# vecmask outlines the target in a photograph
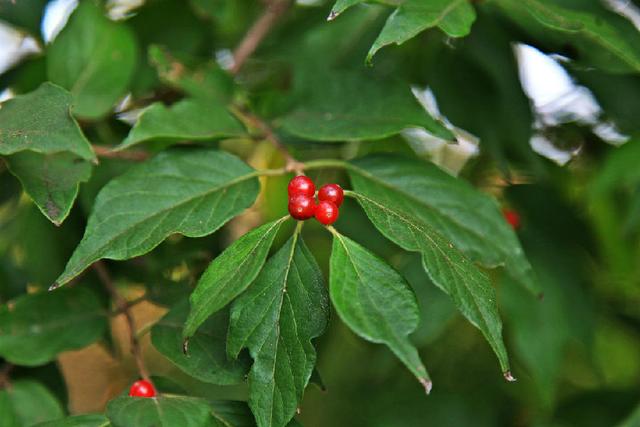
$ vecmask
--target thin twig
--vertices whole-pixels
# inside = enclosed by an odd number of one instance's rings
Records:
[[[6,362],[2,367],[0,370],[0,389],[6,388],[6,387],[10,386],[11,383],[10,378],[10,374],[13,369],[14,369],[14,365],[12,363]]]
[[[118,311],[124,315],[127,323],[130,342],[131,351],[136,363],[140,377],[150,382],[150,376],[143,359],[140,344],[138,340],[134,319],[130,309],[129,303],[117,290],[103,261],[97,261],[92,266],[103,284],[112,297]]]
[[[274,146],[282,154],[285,159],[285,172],[294,172],[301,174],[304,168],[304,164],[294,158],[288,150],[282,143],[269,125],[256,115],[236,107],[231,106],[231,111],[248,127],[257,129],[263,138]]]
[[[290,4],[290,0],[272,0],[267,2],[266,6],[264,11],[247,32],[244,37],[235,50],[233,54],[234,63],[230,69],[230,72],[235,75],[240,71],[246,61],[253,53],[278,20],[284,13]]]
[[[148,152],[140,150],[113,151],[111,147],[99,145],[92,145],[93,150],[99,158],[111,158],[142,162],[146,160],[151,156]]]

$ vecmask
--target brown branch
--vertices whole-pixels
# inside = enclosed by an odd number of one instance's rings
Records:
[[[271,0],[266,3],[265,9],[261,16],[257,19],[234,51],[233,56],[234,63],[230,69],[230,72],[235,75],[240,71],[246,61],[253,53],[281,16],[282,16],[289,6],[291,0]]]
[[[137,337],[135,322],[131,312],[129,303],[117,290],[112,280],[108,269],[103,261],[97,261],[91,265],[96,272],[99,278],[111,296],[116,306],[117,311],[122,313],[125,317],[127,323],[130,342],[131,351],[136,363],[140,377],[151,382],[149,374],[143,359],[140,344]]]
[[[98,157],[103,158],[110,158],[127,160],[140,162],[148,159],[151,156],[148,152],[140,150],[113,151],[112,147],[99,145],[92,145],[93,150]]]
[[[259,117],[247,111],[245,111],[237,107],[232,106],[231,110],[247,127],[257,129],[263,138],[274,146],[282,154],[285,159],[285,170],[288,172],[295,172],[301,175],[304,168],[304,164],[295,159],[288,150],[282,143],[268,124]]]
[[[0,389],[6,388],[6,387],[10,386],[11,382],[10,379],[10,374],[14,368],[14,366],[12,363],[6,362],[0,370]]]

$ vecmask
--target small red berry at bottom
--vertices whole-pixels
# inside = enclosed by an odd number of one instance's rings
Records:
[[[316,208],[314,198],[304,195],[294,195],[289,198],[288,210],[291,216],[298,220],[305,220],[313,217]]]
[[[516,211],[505,209],[504,211],[503,209],[503,214],[506,220],[511,226],[514,230],[515,230],[519,229],[521,224],[520,215]]]
[[[156,396],[156,392],[153,384],[148,381],[144,380],[139,380],[134,382],[131,387],[129,392],[129,396],[135,397],[139,397],[150,398]]]
[[[344,199],[344,192],[342,188],[337,184],[326,184],[321,187],[318,193],[318,199],[321,201],[328,201],[334,203],[339,208]]]
[[[289,182],[288,187],[288,192],[289,196],[304,195],[312,198],[315,194],[315,186],[312,180],[308,176],[300,175],[295,177]]]
[[[316,206],[315,213],[315,218],[321,223],[325,225],[330,225],[334,223],[338,218],[339,210],[337,206],[333,202],[327,201],[322,201]]]

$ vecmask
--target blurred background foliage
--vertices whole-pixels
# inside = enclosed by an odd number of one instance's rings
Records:
[[[98,3],[121,28],[131,66],[114,62],[107,71],[113,98],[101,105],[91,104],[80,114],[80,124],[92,144],[119,145],[141,108],[158,99],[169,106],[186,95],[231,98],[275,123],[301,99],[320,97],[319,102],[347,102],[354,93],[344,82],[364,75],[382,82],[409,81],[426,107],[463,136],[459,145],[449,146],[431,135],[410,132],[376,141],[325,144],[284,132],[280,136],[297,158],[352,157],[376,151],[416,153],[467,179],[522,216],[518,234],[545,294],[538,302],[497,273],[496,286],[508,347],[512,354],[516,383],[506,383],[496,368],[494,357],[480,334],[462,319],[446,296],[428,283],[418,257],[402,252],[376,232],[357,205],[347,201],[336,228],[388,260],[407,277],[418,295],[422,318],[413,339],[428,364],[435,386],[429,398],[387,349],[356,338],[334,314],[328,333],[318,340],[318,368],[327,391],[312,386],[305,395],[299,419],[306,426],[484,426],[587,427],[640,425],[640,379],[640,68],[613,56],[587,31],[555,32],[529,16],[536,2],[473,1],[478,16],[468,37],[452,39],[437,29],[427,30],[403,45],[383,48],[373,59],[373,66],[364,66],[365,56],[392,9],[383,4],[360,4],[329,23],[325,20],[333,4],[329,1],[300,1],[290,8],[233,82],[225,72],[232,50],[264,8],[263,2],[252,0],[111,0]],[[143,257],[108,265],[118,286],[130,299],[145,294],[148,299],[133,309],[142,331],[145,357],[162,388],[213,398],[246,398],[244,386],[222,387],[201,383],[174,367],[148,344],[148,328],[177,300],[186,296],[209,261],[237,237],[259,223],[285,215],[285,177],[265,179],[258,205],[217,234],[195,240],[174,236]],[[18,180],[0,163],[0,303],[5,304],[24,293],[49,286],[60,273],[81,235],[96,194],[107,181],[131,167],[131,161],[103,158],[87,183],[81,186],[78,205],[60,228],[51,224],[22,192]],[[99,342],[83,350],[62,353],[55,362],[37,368],[15,367],[10,378],[40,381],[70,413],[101,410],[107,400],[122,391],[136,375],[120,316],[112,317]],[[0,97],[4,99],[33,90],[52,75],[49,53],[64,42],[66,18],[78,3],[70,0],[0,0]],[[562,0],[549,4],[592,16],[595,23],[605,22],[638,39],[640,1]],[[281,166],[282,156],[269,145],[233,138],[215,142],[256,167]],[[303,232],[326,275],[331,237],[311,223]],[[108,297],[91,270],[81,277],[82,285],[95,293],[106,311]],[[311,174],[320,182],[335,180],[349,188],[347,176],[327,170]],[[69,78],[66,70],[57,78],[61,85]],[[88,25],[75,31],[100,31]],[[614,41],[613,51],[626,51]],[[167,145],[146,145],[152,151]]]

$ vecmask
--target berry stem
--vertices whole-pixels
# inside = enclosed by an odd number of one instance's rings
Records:
[[[127,323],[131,351],[136,363],[140,377],[147,381],[151,382],[149,374],[143,359],[140,344],[136,335],[135,321],[128,301],[118,292],[116,287],[112,280],[108,269],[103,261],[98,261],[92,264],[92,265],[103,285],[111,296],[118,311],[124,315]]]

